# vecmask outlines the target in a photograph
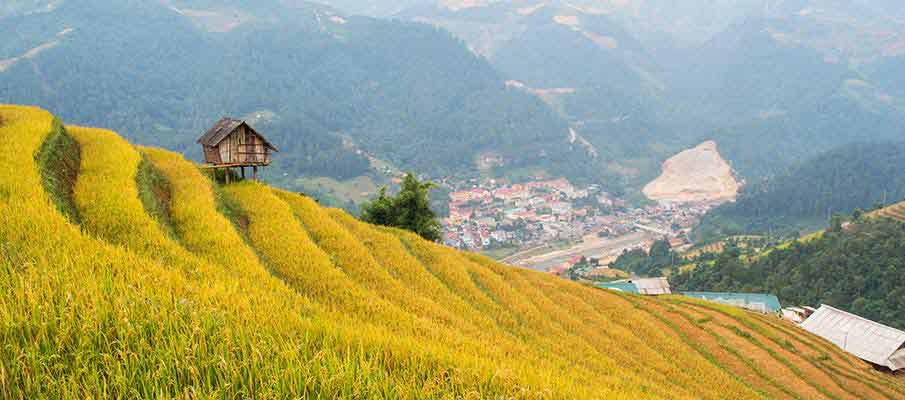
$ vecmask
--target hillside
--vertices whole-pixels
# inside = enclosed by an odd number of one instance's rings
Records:
[[[740,184],[736,181],[730,166],[720,155],[716,143],[712,141],[708,141],[688,150],[684,151],[664,162],[661,175],[655,180],[646,185],[643,191],[648,198],[652,200],[678,202],[726,202],[735,200]]]
[[[859,141],[894,140],[900,137],[905,105],[901,89],[902,64],[891,57],[897,52],[885,50],[905,41],[891,5],[847,0],[778,2],[769,0],[733,0],[716,3],[699,0],[643,0],[604,2],[590,0],[514,1],[425,1],[396,16],[441,27],[464,41],[472,51],[485,57],[502,75],[539,97],[561,116],[587,147],[592,158],[587,168],[606,172],[603,182],[622,181],[629,192],[636,192],[657,176],[663,160],[707,140],[719,142],[721,154],[740,178],[755,182],[835,147]]]
[[[895,219],[902,222],[905,222],[905,201],[876,211],[873,215],[877,216],[890,218]]]
[[[194,159],[199,156],[193,142],[215,121],[224,116],[247,119],[281,146],[280,159],[268,176],[270,181],[295,190],[305,189],[301,177],[324,176],[344,180],[375,172],[368,155],[398,167],[436,176],[477,174],[475,158],[486,151],[501,155],[509,168],[540,167],[553,174],[589,178],[580,167],[587,156],[568,147],[568,124],[535,97],[507,87],[498,72],[446,32],[422,24],[349,16],[322,5],[303,1],[231,1],[68,0],[47,12],[15,14],[0,18],[0,34],[13,39],[0,43],[0,102],[39,104],[53,109],[72,123],[109,126],[136,143],[170,147]],[[36,53],[32,50],[50,43],[55,45]],[[82,93],[76,99],[59,93]]]
[[[769,292],[777,295],[784,304],[805,305],[829,304],[897,328],[905,328],[905,299],[903,275],[900,270],[905,264],[905,227],[900,221],[884,218],[863,218],[835,231],[831,229],[819,234],[770,248],[754,257],[740,257],[738,248],[732,248],[698,263],[697,268],[670,277],[671,284],[682,290],[709,291]]]
[[[28,107],[0,106],[0,136],[8,145],[0,148],[0,300],[2,325],[0,359],[5,367],[0,393],[9,398],[208,396],[220,397],[539,398],[828,398],[894,398],[905,395],[905,381],[878,372],[821,340],[770,318],[682,298],[649,299],[594,289],[535,272],[504,266],[477,255],[456,252],[405,232],[363,224],[339,210],[323,209],[309,198],[250,182],[216,186],[180,155],[159,149],[132,146],[112,131],[63,125],[48,112]]]
[[[836,213],[851,214],[858,208],[866,210],[884,202],[889,203],[905,198],[905,142],[882,142],[874,144],[857,144],[841,146],[802,163],[770,178],[754,182],[743,188],[736,203],[724,205],[713,210],[703,218],[695,233],[699,239],[706,240],[731,235],[751,233],[766,233],[783,234],[825,226],[829,216]]]

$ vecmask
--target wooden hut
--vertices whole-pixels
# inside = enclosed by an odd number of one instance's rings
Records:
[[[234,167],[240,167],[243,179],[245,175],[245,167],[252,167],[255,180],[257,177],[257,170],[259,166],[268,166],[271,161],[271,152],[278,152],[277,148],[264,137],[244,121],[230,118],[223,118],[207,131],[197,142],[202,145],[205,162],[209,164],[209,168],[224,168],[228,170]]]

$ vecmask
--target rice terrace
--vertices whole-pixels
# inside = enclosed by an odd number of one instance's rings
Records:
[[[66,125],[45,110],[4,104],[0,109],[0,266],[0,398],[424,398],[905,399],[905,378],[879,371],[827,342],[777,318],[678,296],[649,298],[600,290],[533,271],[506,266],[479,255],[455,251],[404,231],[365,224],[340,210],[324,208],[308,197],[248,181],[219,185],[177,153],[132,145],[112,131]]]

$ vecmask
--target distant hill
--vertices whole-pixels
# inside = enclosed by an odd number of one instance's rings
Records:
[[[503,74],[546,102],[563,117],[597,157],[592,167],[613,172],[611,179],[623,180],[631,190],[638,190],[658,175],[660,163],[682,150],[709,140],[716,141],[739,176],[753,180],[771,175],[837,146],[859,141],[896,139],[905,123],[905,97],[895,90],[899,67],[885,56],[902,41],[900,24],[887,16],[895,14],[887,4],[858,2],[741,0],[724,2],[642,0],[627,2],[576,1],[447,1],[416,5],[396,17],[438,25],[465,41],[471,50],[485,57]],[[892,32],[883,39],[858,40],[861,47],[849,45],[849,39],[882,33]],[[851,68],[846,60],[857,60],[858,68]],[[882,68],[872,66],[892,63]]]
[[[730,250],[713,257],[714,261],[704,261],[692,270],[669,276],[673,286],[681,290],[768,292],[777,295],[785,305],[811,305],[828,304],[901,329],[905,329],[905,276],[901,271],[905,263],[905,225],[901,222],[886,218],[857,220],[838,232],[829,231],[818,237],[805,241],[798,241],[769,250],[762,256],[746,261]]]
[[[871,215],[882,217],[894,219],[905,223],[905,202],[900,203],[896,204],[880,209]]]
[[[830,215],[837,213],[850,214],[858,208],[866,210],[884,201],[891,203],[905,198],[905,142],[888,142],[887,143],[846,145],[820,155],[773,177],[749,183],[741,192],[736,203],[725,204],[713,210],[704,217],[695,233],[697,237],[703,240],[744,233],[767,233],[784,234],[817,226],[825,226]]]
[[[861,141],[895,140],[905,124],[904,64],[898,61],[905,52],[901,12],[894,2],[868,2],[853,0],[733,0],[716,3],[699,0],[606,2],[591,0],[517,1],[338,0],[329,3],[352,12],[393,17],[382,19],[351,16],[321,3],[281,0],[126,0],[113,3],[99,0],[14,0],[0,8],[0,59],[1,101],[45,105],[74,123],[111,126],[138,143],[167,146],[197,159],[193,140],[221,115],[247,118],[284,148],[267,178],[282,187],[309,191],[316,176],[347,180],[386,169],[416,170],[432,178],[488,176],[515,178],[539,174],[567,177],[578,183],[597,183],[613,194],[643,201],[642,188],[658,176],[662,162],[686,149],[712,139],[740,178],[754,182],[839,146]],[[479,162],[486,155],[504,162],[492,168]],[[82,93],[77,100],[59,93]]]
[[[596,289],[533,271],[504,266],[482,256],[454,251],[403,231],[367,225],[338,210],[323,208],[307,197],[252,182],[217,185],[177,153],[149,147],[134,147],[110,130],[68,126],[36,107],[0,106],[0,189],[0,319],[7,334],[0,335],[0,365],[8,365],[0,389],[11,398],[127,397],[378,398],[649,398],[653,399],[894,398],[905,392],[905,380],[877,371],[821,339],[771,317],[682,297],[648,298]]]
[[[486,61],[472,54],[452,36],[427,25],[347,16],[325,6],[299,1],[131,1],[69,0],[49,12],[0,18],[0,33],[13,40],[0,44],[0,60],[15,58],[44,43],[55,42],[53,47],[9,65],[0,75],[3,82],[0,101],[47,105],[75,124],[108,124],[139,143],[164,145],[197,157],[194,140],[222,115],[250,118],[258,129],[269,134],[282,150],[270,179],[292,188],[298,175],[327,176],[344,179],[368,173],[369,162],[358,150],[403,168],[437,176],[476,174],[475,159],[488,151],[502,156],[508,168],[539,166],[553,174],[588,180],[589,174],[569,165],[584,165],[585,152],[570,148],[568,124],[536,97],[505,86],[504,80]],[[77,98],[60,93],[81,93]]]

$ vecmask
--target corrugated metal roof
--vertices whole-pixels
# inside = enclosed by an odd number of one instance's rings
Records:
[[[639,293],[647,295],[660,295],[671,294],[669,283],[667,278],[655,278],[633,279],[629,281],[637,286]]]
[[[640,279],[622,280],[598,284],[597,287],[608,289],[646,295],[660,295],[671,294],[670,287],[667,278],[638,278]]]
[[[596,286],[606,289],[625,292],[638,294],[639,292],[637,287],[633,284],[629,282],[609,282],[605,283],[601,283]]]
[[[751,293],[710,292],[682,292],[683,295],[734,306],[765,313],[779,312],[781,308],[779,300],[776,296],[771,294]]]
[[[905,348],[900,349],[902,350],[897,351],[894,355],[889,358],[888,366],[895,371],[901,369],[905,369]]]
[[[823,304],[819,309],[801,324],[802,328],[835,344],[844,350],[863,359],[878,365],[886,366],[894,370],[905,368],[905,354],[901,355],[897,353],[905,344],[905,332],[881,324]]]

